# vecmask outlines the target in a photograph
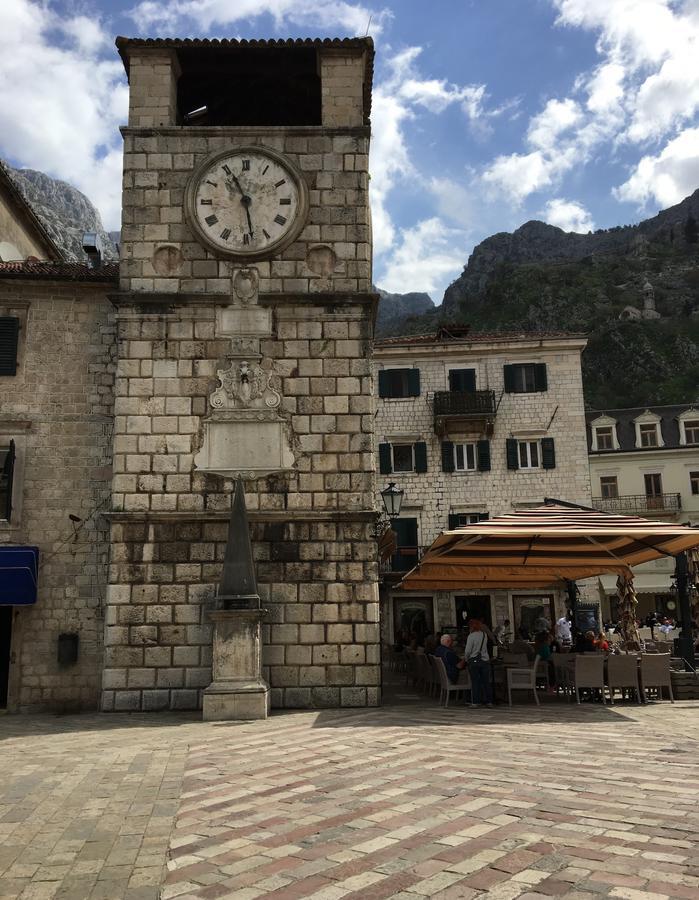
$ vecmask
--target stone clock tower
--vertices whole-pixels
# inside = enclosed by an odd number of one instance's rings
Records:
[[[376,550],[373,538],[373,419],[370,342],[376,297],[371,292],[371,246],[367,171],[373,46],[370,39],[281,41],[136,40],[116,40],[130,83],[129,123],[124,132],[123,226],[119,292],[111,297],[118,311],[119,355],[116,393],[111,558],[102,703],[105,710],[191,709],[201,707],[203,689],[211,682],[212,625],[235,478],[244,478],[260,597],[268,612],[263,630],[263,662],[273,706],[299,708],[377,705],[380,685]]]

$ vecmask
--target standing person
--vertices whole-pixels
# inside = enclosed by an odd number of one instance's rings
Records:
[[[470,632],[466,642],[464,657],[468,666],[472,689],[472,707],[483,704],[492,709],[492,696],[491,675],[487,643],[487,636],[478,620],[472,619],[469,623]]]
[[[508,644],[512,636],[511,629],[511,624],[509,619],[505,619],[503,623],[496,626],[493,632],[497,642],[500,645]]]
[[[556,625],[556,636],[562,647],[570,647],[572,643],[572,633],[571,622],[567,614],[557,620]]]

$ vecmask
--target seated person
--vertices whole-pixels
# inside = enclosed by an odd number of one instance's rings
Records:
[[[609,643],[606,636],[605,632],[600,632],[600,633],[595,643],[598,650],[603,651],[609,651]]]
[[[453,640],[452,636],[448,634],[443,634],[440,640],[440,645],[434,650],[433,655],[443,660],[448,678],[452,684],[457,684],[459,676],[459,670],[463,668],[464,664],[457,654],[452,648]]]
[[[578,631],[575,644],[575,653],[595,652],[597,649],[595,642],[595,633],[591,630],[584,632]]]

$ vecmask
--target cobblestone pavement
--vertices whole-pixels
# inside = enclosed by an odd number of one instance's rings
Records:
[[[373,710],[284,713],[258,724],[203,723],[184,717],[148,714],[0,719],[3,779],[0,785],[0,899],[99,898],[106,900],[210,900],[378,898],[535,898],[555,895],[593,900],[603,895],[634,900],[699,897],[699,704],[663,702],[643,707],[552,704],[483,710],[404,704]]]

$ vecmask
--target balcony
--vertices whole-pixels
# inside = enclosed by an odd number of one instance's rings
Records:
[[[646,516],[675,516],[681,511],[681,495],[677,493],[653,495],[623,495],[616,497],[603,498],[601,497],[593,498],[592,505],[597,509],[610,513],[628,514]]]
[[[480,425],[485,433],[491,433],[497,408],[495,392],[491,390],[481,390],[477,391],[435,391],[433,404],[434,428],[436,434],[443,435],[451,429],[458,430],[459,426],[468,425]]]

